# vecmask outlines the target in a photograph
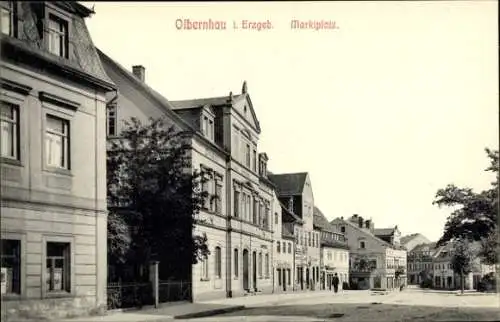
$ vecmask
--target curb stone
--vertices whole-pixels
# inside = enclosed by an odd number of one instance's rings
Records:
[[[186,319],[197,318],[208,317],[221,314],[239,311],[244,309],[247,308],[243,305],[237,305],[239,306],[234,306],[225,308],[215,309],[198,312],[184,314],[173,316],[174,319]]]

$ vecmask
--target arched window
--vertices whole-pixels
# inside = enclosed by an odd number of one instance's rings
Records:
[[[221,257],[221,248],[217,246],[215,249],[215,277],[217,278],[221,278],[222,274],[221,270],[222,266]]]

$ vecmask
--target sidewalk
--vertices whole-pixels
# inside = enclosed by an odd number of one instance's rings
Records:
[[[95,316],[71,318],[55,320],[51,320],[54,322],[148,322],[152,321],[157,322],[169,322],[175,319],[183,319],[205,317],[244,309],[245,306],[202,303],[195,303],[184,302],[180,303],[170,303],[160,307],[161,308],[147,308],[140,310],[128,311],[124,312],[120,311],[108,311],[106,315],[102,316]],[[16,320],[11,322],[29,322],[27,321],[20,321]],[[28,321],[33,322],[33,320]]]

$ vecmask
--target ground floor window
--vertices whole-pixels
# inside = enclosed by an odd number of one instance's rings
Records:
[[[47,242],[46,262],[47,278],[46,282],[47,284],[47,292],[70,292],[71,288],[70,273],[71,273],[70,256],[70,243],[52,242]]]
[[[288,278],[287,280],[287,284],[290,285],[291,285],[291,269],[287,269]]]
[[[282,284],[282,280],[281,269],[277,269],[278,281],[278,285],[281,286]]]
[[[20,241],[11,239],[2,239],[1,242],[1,294],[20,294]]]

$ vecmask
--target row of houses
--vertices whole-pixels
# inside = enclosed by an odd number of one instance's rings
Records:
[[[201,171],[208,179],[201,189],[219,197],[220,203],[205,202],[195,233],[207,235],[210,256],[192,267],[191,283],[193,300],[240,296],[248,293],[330,289],[334,274],[338,275],[341,283],[355,284],[358,288],[378,287],[393,288],[404,282],[406,272],[397,270],[406,266],[406,252],[399,246],[399,230],[376,231],[372,222],[355,215],[348,220],[338,218],[330,222],[315,204],[310,175],[306,172],[278,174],[267,171],[268,154],[259,149],[260,125],[245,81],[239,94],[228,93],[218,97],[170,101],[147,84],[146,69],[140,65],[133,66],[130,71],[94,46],[84,20],[95,12],[76,2],[24,2],[6,1],[1,4],[2,15],[1,62],[1,223],[2,317],[64,317],[105,311],[107,306],[107,246],[106,152],[107,141],[118,137],[125,120],[135,117],[143,121],[163,117],[176,129],[190,132],[191,166]]]
[[[436,246],[436,243],[429,240],[420,234],[414,234],[407,237],[408,261],[408,279],[409,284],[419,285],[441,289],[447,289],[451,290],[461,288],[461,278],[452,268],[453,241],[441,246]],[[495,266],[484,264],[479,256],[473,259],[472,267],[472,271],[465,276],[464,281],[464,289],[477,289],[478,284],[482,277],[496,271]],[[472,252],[479,253],[480,244],[476,242],[471,244]]]

